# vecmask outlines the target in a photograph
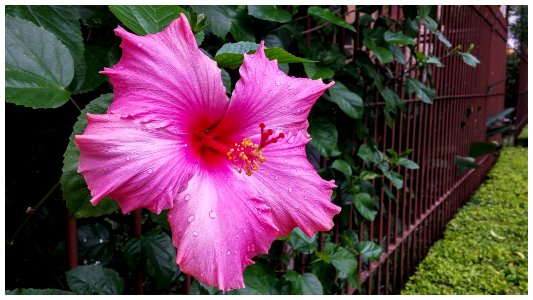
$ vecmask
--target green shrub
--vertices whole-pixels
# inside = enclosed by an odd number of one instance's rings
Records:
[[[503,148],[499,160],[488,175],[488,179],[448,225],[443,238],[431,248],[428,255],[419,266],[416,274],[412,276],[402,291],[402,294],[527,294],[528,268],[528,225],[527,212],[528,206],[527,157],[527,147]],[[527,139],[527,127],[524,131]]]

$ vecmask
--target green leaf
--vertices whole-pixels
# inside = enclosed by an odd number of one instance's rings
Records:
[[[308,129],[309,133],[312,137],[311,144],[312,146],[316,147],[320,155],[327,157],[331,157],[339,155],[340,153],[337,146],[338,134],[335,124],[328,119],[324,117],[319,117],[311,121]]]
[[[205,37],[205,33],[202,31],[195,34],[194,35],[195,39],[198,46],[200,46],[202,43]]]
[[[332,78],[334,75],[334,71],[331,69],[327,67],[320,67],[315,63],[303,63],[304,69],[305,72],[308,77],[312,79],[320,79],[318,78],[327,79]]]
[[[165,5],[111,5],[110,8],[111,12],[130,30],[139,35],[151,34],[160,32],[172,22],[173,20],[178,18],[180,13],[186,13],[186,11],[179,6]]]
[[[427,64],[434,64],[438,67],[444,67],[444,65],[438,57],[434,56],[430,56],[426,61]]]
[[[375,201],[369,194],[365,193],[359,193],[354,196],[353,201],[354,206],[359,213],[360,213],[363,218],[369,221],[373,221],[377,213],[375,206]]]
[[[383,64],[389,63],[393,61],[394,57],[393,58],[393,54],[389,49],[382,47],[376,46],[372,44],[368,43],[369,44],[365,44],[375,55],[378,60]]]
[[[405,35],[401,32],[386,31],[383,36],[384,40],[388,43],[396,46],[401,45],[413,45],[415,44],[415,40]]]
[[[358,263],[354,255],[349,251],[343,247],[339,247],[333,254],[329,256],[331,263],[338,271],[338,278],[345,279],[356,271]]]
[[[217,63],[219,68],[230,68],[234,69],[240,67],[243,61],[244,53],[253,54],[259,48],[259,44],[251,42],[240,42],[236,43],[228,43],[223,45],[217,52],[214,59]],[[265,48],[265,55],[271,60],[277,59],[279,64],[284,63],[312,62],[312,61],[295,56],[284,50],[279,48]]]
[[[221,70],[221,75],[223,84],[226,90],[226,93],[230,93],[231,91],[231,78],[229,74],[226,70],[222,69]]]
[[[417,164],[413,161],[403,157],[402,157],[398,159],[398,164],[405,167],[405,168],[410,169],[419,169],[419,165]]]
[[[225,39],[227,34],[231,30],[233,19],[237,16],[237,11],[235,6],[218,5],[192,5],[191,7],[198,13],[204,14],[207,18],[209,22],[209,30],[214,34],[222,39]]]
[[[286,279],[292,283],[290,293],[293,295],[322,295],[323,291],[322,286],[316,275],[310,273],[298,274],[293,270],[289,270],[286,274]]]
[[[430,5],[419,5],[418,8],[418,15],[419,15],[421,19],[423,19],[429,16],[430,11],[431,13],[432,6]]]
[[[68,286],[74,293],[82,295],[118,295],[123,293],[124,287],[124,281],[117,272],[111,269],[104,268],[100,265],[89,265],[85,266],[79,266],[65,273]]]
[[[470,53],[462,52],[458,52],[458,53],[462,58],[464,63],[470,66],[475,68],[480,62],[475,56]]]
[[[279,8],[274,5],[248,5],[248,14],[258,19],[269,21],[284,23],[289,21],[292,19],[292,15],[287,11],[283,9]]]
[[[392,90],[388,88],[386,88],[381,91],[382,96],[385,101],[385,107],[388,111],[392,112],[396,112],[397,107],[398,108],[402,108],[402,110],[405,106],[405,105],[400,98],[397,93]]]
[[[507,132],[511,132],[511,131],[515,130],[515,128],[514,124],[509,124],[509,125],[498,127],[488,129],[486,135],[487,138],[498,135],[499,134],[503,134]]]
[[[106,80],[106,76],[98,73],[105,67],[114,64],[110,59],[108,53],[109,49],[94,45],[85,45],[86,52],[85,53],[85,62],[86,60],[85,68],[86,72],[83,84],[79,89],[80,92],[85,92],[93,90],[101,85]]]
[[[450,48],[452,45],[448,40],[441,32],[438,31],[434,33],[440,41],[448,48]]]
[[[316,234],[309,238],[300,228],[296,227],[289,235],[287,241],[290,247],[292,247],[295,251],[300,252],[304,254],[311,254],[316,250],[318,245],[317,240],[317,236]]]
[[[436,93],[435,89],[430,88],[426,86],[416,79],[412,78],[407,78],[406,81],[406,89],[407,87],[409,93],[416,92],[416,96],[425,103],[432,104],[436,95]]]
[[[256,263],[245,270],[243,274],[246,288],[241,289],[229,294],[248,295],[275,295],[280,294],[276,287],[277,281],[276,275],[274,271],[269,267],[260,263]]]
[[[15,5],[6,7],[6,13],[12,16],[18,17],[29,21],[38,26],[43,28],[54,35],[63,45],[67,47],[73,59],[75,75],[68,88],[73,93],[79,92],[85,80],[86,74],[86,67],[84,53],[84,48],[81,30],[79,21],[80,17],[76,7],[70,6],[44,6],[38,5],[24,6]]]
[[[363,144],[359,147],[357,155],[366,162],[375,162],[375,157],[374,153],[370,147],[366,144]]]
[[[115,244],[110,242],[109,233],[106,227],[97,223],[95,224],[82,225],[77,231],[78,251],[81,258],[94,259],[104,265],[110,261],[115,251]]]
[[[361,119],[363,115],[364,110],[364,106],[363,101],[360,96],[346,88],[342,83],[336,81],[336,84],[328,89],[329,95],[324,95],[324,98],[328,100],[337,104],[341,110],[349,116],[355,119]]]
[[[129,240],[124,247],[124,257],[129,266],[133,269],[140,268],[155,279],[156,285],[158,290],[167,290],[177,278],[180,273],[180,270],[175,262],[176,258],[176,251],[169,236],[165,233],[155,230],[153,230],[148,233],[140,237],[136,237]]]
[[[382,251],[381,247],[374,242],[370,241],[363,241],[361,242],[355,246],[355,250],[363,257],[370,260],[378,260],[382,253]]]
[[[16,288],[18,289],[10,290],[6,290],[5,293],[7,295],[76,295],[73,293],[68,291],[56,289],[44,289],[22,288]]]
[[[236,11],[236,15],[232,19],[232,25],[230,31],[234,39],[238,41],[247,41],[254,42],[256,41],[253,26],[247,13],[243,6],[240,6]]]
[[[381,175],[377,173],[371,171],[365,170],[364,170],[360,173],[359,177],[363,180],[371,180],[380,177]]]
[[[346,176],[350,176],[352,174],[352,170],[350,165],[345,161],[340,159],[336,159],[332,164],[331,167],[332,168],[346,175]]]
[[[488,142],[475,142],[470,144],[469,151],[469,156],[472,157],[479,157],[488,154],[493,153],[499,149],[500,145],[498,142],[494,141],[490,141]]]
[[[77,172],[79,156],[79,150],[74,141],[74,136],[82,133],[87,125],[86,113],[99,114],[105,113],[113,98],[113,94],[104,94],[89,103],[82,111],[73,127],[73,131],[70,137],[69,143],[64,155],[63,166],[61,180],[61,185],[63,192],[63,197],[66,201],[67,206],[74,217],[78,218],[91,217],[95,217],[108,214],[118,209],[118,205],[107,196],[94,207],[90,202],[91,196],[84,179],[82,175]]]
[[[331,10],[323,8],[316,6],[312,6],[308,8],[308,14],[315,17],[326,21],[354,32],[356,32],[355,28],[343,19],[333,13]]]
[[[69,99],[70,95],[66,88],[72,80],[74,75],[74,68],[73,59],[69,51],[54,35],[42,28],[36,26],[30,22],[14,17],[6,16],[6,25],[5,40],[6,44],[5,61],[6,66],[5,77],[5,98],[7,102],[34,108],[53,108],[61,106]]]
[[[402,49],[399,47],[391,45],[387,45],[389,46],[387,47],[391,52],[393,56],[394,59],[399,63],[403,65],[405,65],[407,61],[406,60],[405,56]]]
[[[372,163],[376,164],[376,166],[382,170],[387,170],[389,169],[389,165],[387,159],[387,158],[381,151],[374,149],[373,149],[367,144],[362,144],[359,148],[357,155],[366,162],[368,163]]]
[[[386,170],[382,170],[385,177],[389,179],[395,188],[400,189],[403,187],[403,179],[401,175],[395,172]]]
[[[493,127],[495,123],[502,121],[505,118],[512,113],[515,109],[516,108],[512,107],[496,113],[486,118],[486,126],[489,127]]]
[[[455,156],[455,163],[459,166],[465,168],[477,168],[480,166],[479,164],[475,162],[475,158],[471,157]]]
[[[421,18],[423,23],[425,27],[435,34],[437,31],[438,33],[438,24],[434,19],[429,16],[424,16],[426,17]]]

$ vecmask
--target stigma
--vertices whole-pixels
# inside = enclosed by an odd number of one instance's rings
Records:
[[[265,130],[265,125],[261,122],[259,126],[261,130],[261,140],[259,144],[254,143],[248,138],[244,138],[241,143],[235,143],[233,148],[232,146],[226,154],[227,158],[233,163],[233,168],[240,173],[244,171],[246,175],[250,176],[259,169],[259,163],[264,163],[266,159],[263,155],[263,149],[268,145],[276,142],[280,139],[286,136],[282,133],[275,137],[271,137],[273,133],[272,129]]]

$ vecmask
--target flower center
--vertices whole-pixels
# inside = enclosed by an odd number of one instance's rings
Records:
[[[251,139],[247,138],[244,138],[241,143],[234,143],[234,146],[229,147],[218,141],[208,134],[204,133],[197,133],[197,136],[200,137],[202,144],[222,154],[226,155],[227,159],[232,162],[233,168],[240,173],[244,170],[246,175],[251,176],[259,167],[259,163],[264,163],[266,159],[263,155],[263,149],[268,145],[276,142],[281,138],[286,137],[282,132],[276,137],[271,137],[273,134],[273,130],[269,129],[265,130],[265,126],[262,122],[259,126],[261,130],[261,140],[259,144],[253,143]]]

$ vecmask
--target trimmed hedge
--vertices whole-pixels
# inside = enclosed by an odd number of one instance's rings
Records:
[[[500,158],[488,175],[488,178],[468,203],[464,206],[447,226],[443,239],[437,242],[430,250],[428,255],[418,267],[416,274],[412,276],[401,293],[405,295],[410,294],[528,294],[528,220],[527,216],[528,206],[528,193],[527,148],[519,147],[503,148]],[[525,132],[527,139],[527,126]]]

